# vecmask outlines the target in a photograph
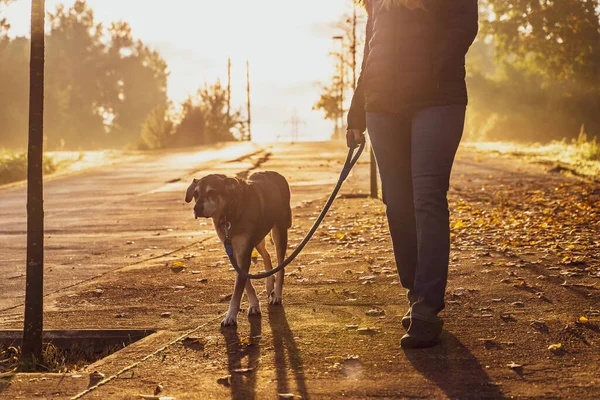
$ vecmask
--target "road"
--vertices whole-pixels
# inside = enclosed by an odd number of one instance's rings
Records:
[[[190,218],[191,212],[183,201],[185,191],[192,178],[212,173],[235,174],[256,169],[256,164],[272,157],[272,146],[242,143],[226,145],[216,148],[203,148],[153,153],[123,162],[49,180],[45,185],[45,294],[49,294],[113,270],[152,259],[208,238],[210,230],[198,230],[197,222]],[[4,278],[0,286],[0,312],[19,306],[24,300],[26,241],[26,188],[22,187],[0,189],[0,269]],[[322,197],[335,183],[345,151],[341,146],[315,145],[309,146],[310,154],[294,150],[293,146],[283,147],[275,161],[269,164],[272,169],[278,169],[277,159],[282,160],[288,170],[303,171],[290,178],[294,192],[293,207],[306,200]],[[309,160],[313,168],[303,165]]]
[[[506,158],[460,149],[454,169],[449,198],[452,211],[452,248],[444,335],[439,346],[423,352],[403,352],[398,344],[406,301],[396,273],[382,202],[353,196],[337,200],[320,230],[287,271],[283,307],[268,307],[261,292],[263,319],[240,317],[238,329],[219,330],[219,322],[226,308],[233,277],[209,224],[193,218],[183,196],[189,180],[212,172],[243,175],[261,169],[279,170],[291,183],[294,213],[289,247],[297,245],[314,220],[337,179],[346,151],[339,142],[262,145],[235,144],[219,149],[199,149],[151,155],[104,168],[48,180],[46,188],[47,234],[45,328],[50,329],[154,329],[158,332],[64,379],[64,374],[46,374],[37,380],[20,373],[0,393],[7,398],[69,398],[87,388],[86,372],[97,370],[109,375],[146,359],[130,373],[91,393],[89,398],[135,398],[163,383],[166,395],[180,399],[275,398],[277,393],[294,393],[304,398],[561,398],[597,399],[600,332],[597,323],[599,265],[600,189],[597,184],[553,174],[515,158]],[[22,295],[24,291],[25,239],[24,189],[0,189],[0,267],[5,277],[0,285],[0,326],[5,329],[22,328]],[[366,153],[342,188],[343,194],[364,194],[369,186]],[[207,346],[190,347],[175,339],[191,329]],[[554,355],[547,347],[560,342],[567,353]],[[177,260],[186,263],[183,271],[175,272],[168,267]],[[375,318],[365,313],[373,308],[386,312]],[[161,357],[146,358],[162,347]],[[348,326],[370,328],[364,334]],[[231,375],[228,385],[222,384],[223,375]],[[578,323],[582,315],[592,323]],[[264,283],[254,283],[260,292]]]

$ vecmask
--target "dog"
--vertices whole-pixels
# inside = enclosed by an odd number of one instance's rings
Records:
[[[284,261],[288,243],[288,231],[292,224],[292,215],[290,201],[291,195],[288,182],[282,175],[273,171],[253,173],[247,180],[239,178],[233,178],[218,174],[209,175],[199,180],[194,179],[187,190],[185,201],[189,204],[193,199],[195,203],[193,210],[195,218],[212,218],[218,238],[224,243],[227,233],[232,244],[235,261],[240,269],[247,273],[250,268],[253,249],[256,249],[263,259],[266,271],[272,269],[271,257],[266,248],[265,238],[270,232],[276,251],[278,265]],[[251,281],[237,274],[233,292],[228,311],[221,326],[237,326],[237,318],[244,289],[246,289],[249,304],[248,311],[249,316],[262,314],[258,297]],[[284,274],[283,270],[278,272],[276,278],[272,276],[266,279],[266,291],[270,305],[281,305]]]

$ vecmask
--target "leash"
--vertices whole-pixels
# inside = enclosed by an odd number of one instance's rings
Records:
[[[227,222],[225,233],[224,247],[226,252],[233,267],[237,273],[249,279],[260,279],[268,277],[282,270],[295,259],[312,237],[325,217],[336,197],[343,183],[347,178],[350,172],[360,157],[365,147],[365,142],[362,142],[358,148],[355,155],[356,144],[350,143],[349,151],[343,168],[337,183],[322,211],[310,230],[302,241],[290,256],[274,269],[257,274],[250,274],[241,270],[234,259],[233,248],[229,234],[231,223]]]

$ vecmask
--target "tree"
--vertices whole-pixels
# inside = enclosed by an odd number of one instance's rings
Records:
[[[541,73],[553,80],[566,80],[571,79],[583,83],[597,83],[600,75],[600,0],[581,0],[559,1],[535,0],[487,0],[492,14],[495,18],[484,24],[484,32],[494,35],[499,56],[515,55],[521,63],[529,62]]]
[[[342,32],[342,36],[335,37],[341,40],[341,49],[330,53],[333,59],[336,61],[335,72],[331,79],[331,82],[326,84],[320,83],[322,90],[319,99],[313,107],[313,110],[322,110],[326,120],[336,121],[336,126],[334,132],[334,136],[339,135],[340,131],[340,127],[337,122],[342,119],[345,111],[344,106],[344,100],[351,98],[351,94],[353,93],[356,76],[360,71],[360,56],[363,56],[357,50],[362,48],[364,41],[363,35],[358,35],[357,32],[364,32],[365,19],[363,15],[355,15],[346,14],[341,17],[341,19],[332,26]]]
[[[240,136],[244,128],[244,123],[241,116],[241,111],[235,110],[227,112],[228,104],[228,94],[226,89],[221,84],[219,80],[212,85],[207,85],[198,91],[198,96],[200,101],[199,105],[204,114],[205,122],[204,128],[207,143],[211,143],[235,140],[235,132]]]
[[[167,147],[173,139],[173,123],[167,115],[167,109],[162,106],[157,106],[147,117],[142,128],[141,138],[145,147],[149,149],[161,149]]]
[[[44,98],[45,6],[45,0],[32,0],[31,29],[31,43],[29,109],[29,141],[28,164],[27,207],[27,254],[25,315],[23,341],[23,362],[33,366],[36,360],[41,360],[43,331],[43,292],[44,236],[43,188],[43,132]]]

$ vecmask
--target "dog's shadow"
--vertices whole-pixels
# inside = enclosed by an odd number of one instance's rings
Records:
[[[248,318],[250,323],[250,344],[245,341],[241,341],[237,329],[223,328],[221,332],[225,339],[228,361],[228,370],[231,377],[229,381],[231,392],[231,398],[235,400],[246,400],[256,398],[257,371],[260,359],[260,346],[262,327],[260,317],[254,316]],[[274,362],[276,370],[277,393],[288,393],[294,391],[303,399],[309,399],[302,362],[299,352],[294,339],[294,335],[288,323],[284,307],[280,305],[276,306],[269,306],[268,313],[268,319],[273,338]],[[292,372],[296,387],[291,387],[288,378],[288,369]],[[247,357],[247,362],[242,361]]]
[[[284,307],[280,306],[269,306],[268,318],[272,333],[275,356],[275,361],[277,385],[277,393],[287,393],[294,392],[303,399],[308,399],[310,398],[307,390],[302,360],[294,339],[295,336],[289,326]],[[295,381],[295,390],[292,389],[288,380],[288,369],[286,365],[286,352],[287,354],[287,360]]]
[[[405,355],[414,368],[422,374],[425,378],[434,383],[450,398],[471,399],[505,399],[505,396],[498,386],[493,384],[487,374],[473,354],[453,335],[448,332],[444,331],[437,346],[430,349],[412,350],[405,350]]]
[[[252,316],[248,318],[250,325],[250,337],[241,341],[237,329],[223,328],[220,330],[224,337],[227,351],[228,365],[228,372],[231,377],[229,383],[231,390],[231,399],[238,400],[254,399],[255,397],[257,368],[259,363],[260,355],[260,345],[262,328],[261,323],[261,318],[258,316]],[[247,357],[247,363],[242,363],[242,360]]]

